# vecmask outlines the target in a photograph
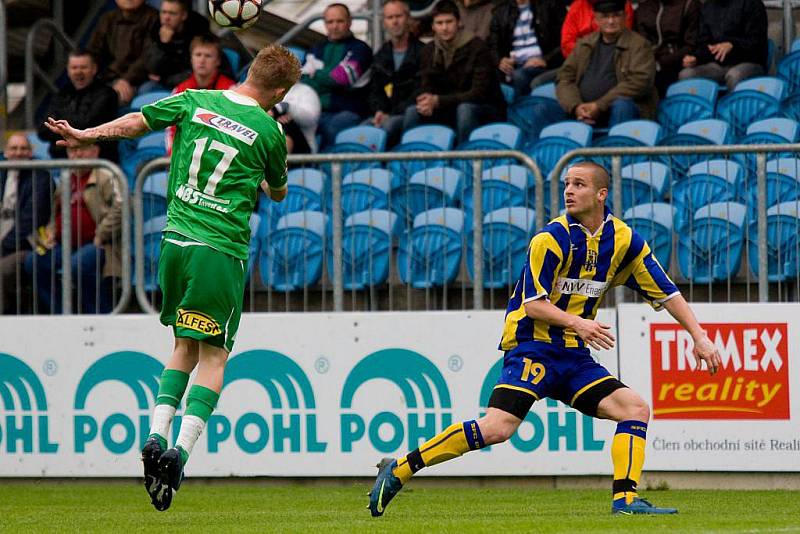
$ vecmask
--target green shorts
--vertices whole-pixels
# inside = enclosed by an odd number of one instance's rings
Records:
[[[160,321],[165,325],[173,325],[175,337],[190,338],[231,351],[240,321],[246,277],[245,261],[219,251],[209,246],[173,232],[165,232],[162,238],[158,275],[163,297]]]

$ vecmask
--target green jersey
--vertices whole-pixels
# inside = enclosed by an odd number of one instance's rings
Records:
[[[261,182],[265,179],[272,190],[286,188],[286,143],[282,128],[252,99],[229,90],[188,90],[145,106],[141,110],[148,128],[157,130],[176,125],[168,189],[167,231],[172,231],[208,245],[224,253],[246,260],[248,256],[250,235],[249,219],[255,207]]]

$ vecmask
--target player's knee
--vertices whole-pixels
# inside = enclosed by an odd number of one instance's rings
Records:
[[[627,408],[628,414],[627,419],[648,422],[650,418],[650,409],[647,403],[642,398],[637,396],[634,400],[631,401]]]
[[[516,419],[512,420],[509,418],[487,416],[478,421],[484,442],[486,446],[502,443],[511,438],[516,431],[519,423]]]

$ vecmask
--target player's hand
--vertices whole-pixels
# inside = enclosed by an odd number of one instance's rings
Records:
[[[500,60],[498,65],[498,69],[505,74],[509,76],[512,75],[514,68],[514,61],[509,57],[505,57]]]
[[[694,346],[692,353],[696,361],[698,370],[701,368],[701,362],[705,361],[707,367],[711,375],[714,375],[719,369],[721,365],[721,360],[716,347],[705,334],[699,339],[695,340]]]
[[[604,350],[613,349],[616,340],[610,330],[611,326],[594,320],[580,319],[574,327],[573,327],[579,337],[587,344],[596,350]]]
[[[57,141],[56,145],[68,148],[76,148],[89,145],[94,143],[94,139],[87,136],[84,130],[79,130],[74,128],[65,120],[56,120],[49,116],[44,125],[54,133],[64,138]]]

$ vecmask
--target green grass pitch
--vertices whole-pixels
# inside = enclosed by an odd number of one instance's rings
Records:
[[[444,532],[541,533],[558,532],[587,534],[597,532],[760,532],[800,532],[800,491],[653,491],[643,495],[659,505],[678,507],[680,515],[667,517],[613,516],[609,513],[610,497],[607,491],[469,487],[462,482],[451,485],[411,484],[392,502],[383,518],[371,518],[366,507],[367,482],[328,485],[262,483],[258,481],[189,481],[185,483],[169,511],[160,513],[152,509],[143,487],[130,481],[26,482],[4,480],[0,485],[0,532],[187,532],[193,534],[201,532],[309,532],[316,534],[331,532]]]

